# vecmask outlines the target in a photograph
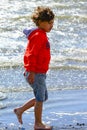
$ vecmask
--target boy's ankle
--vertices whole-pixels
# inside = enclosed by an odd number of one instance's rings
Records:
[[[45,124],[35,124],[34,129],[35,130],[43,130],[41,129],[46,130],[52,130],[53,127],[51,126],[49,126]]]

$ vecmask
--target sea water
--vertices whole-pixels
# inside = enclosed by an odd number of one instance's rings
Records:
[[[43,6],[48,6],[54,11],[55,15],[55,19],[54,26],[51,32],[46,35],[48,35],[51,46],[51,59],[50,66],[49,70],[47,74],[47,86],[49,91],[63,90],[82,89],[87,89],[87,1],[85,0],[69,0],[71,1],[65,0],[30,0],[32,1],[26,0],[1,0],[0,5],[0,115],[5,114],[11,112],[13,107],[23,103],[26,99],[26,98],[30,98],[32,94],[28,94],[31,93],[31,89],[26,82],[23,75],[24,70],[23,65],[23,57],[25,49],[27,44],[27,40],[23,33],[23,29],[28,28],[35,26],[31,20],[30,18],[32,13],[35,8],[35,7],[45,5]],[[21,99],[22,96],[22,101]]]

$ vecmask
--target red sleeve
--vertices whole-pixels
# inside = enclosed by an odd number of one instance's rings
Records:
[[[30,38],[28,46],[27,46],[25,54],[24,59],[25,66],[27,66],[27,69],[30,71],[35,72],[36,68],[37,58],[38,60],[38,54],[43,45],[43,40],[41,36],[39,35],[35,35],[31,38]]]

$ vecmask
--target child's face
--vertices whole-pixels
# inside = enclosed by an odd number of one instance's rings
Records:
[[[48,21],[41,22],[43,21],[39,21],[39,28],[43,29],[45,32],[50,32],[53,26],[54,20],[54,19],[48,22]]]

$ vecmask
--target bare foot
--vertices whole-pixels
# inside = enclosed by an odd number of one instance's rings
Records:
[[[34,130],[52,130],[52,126],[45,125],[41,123],[42,124],[38,124],[34,126]]]
[[[22,119],[22,114],[19,109],[21,108],[16,108],[15,110],[14,108],[14,113],[15,113],[19,122],[19,123],[23,124]]]

